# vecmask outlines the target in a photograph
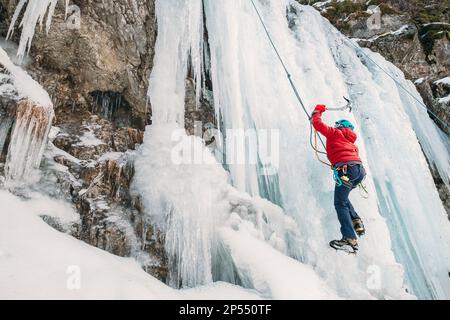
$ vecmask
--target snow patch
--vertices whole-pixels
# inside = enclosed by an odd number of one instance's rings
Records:
[[[444,84],[450,86],[450,76],[446,76],[448,77],[445,77],[441,79],[434,82],[434,84]]]
[[[438,99],[438,103],[442,104],[446,104],[446,103],[450,102],[450,93],[448,96],[441,98]]]
[[[28,73],[21,68],[13,64],[5,51],[0,47],[0,65],[4,67],[8,72],[8,76],[11,80],[13,85],[17,91],[18,95],[17,100],[19,100],[27,98],[40,105],[47,108],[53,109],[53,105],[49,96],[42,86],[29,76]]]
[[[196,299],[213,298],[260,299],[259,295],[254,291],[224,283],[216,283],[193,290],[174,290],[143,271],[134,259],[115,256],[55,230],[42,221],[37,215],[41,212],[43,207],[48,208],[56,203],[48,198],[45,204],[40,201],[25,201],[5,191],[0,190],[0,202],[4,209],[0,211],[0,262],[2,269],[0,276],[0,299],[165,299]],[[56,205],[55,211],[71,211],[67,207]],[[67,212],[60,212],[59,216],[67,216]]]
[[[221,228],[220,233],[221,237],[231,252],[231,256],[241,278],[245,286],[254,288],[265,297],[276,299],[294,299],[298,300],[325,299],[338,299],[337,294],[330,289],[318,276],[311,267],[302,264],[276,250],[267,244],[258,240],[252,236],[244,229],[236,231],[229,228]]]
[[[74,207],[67,202],[63,200],[54,199],[36,192],[34,192],[27,195],[29,198],[25,203],[28,207],[32,208],[32,212],[37,215],[41,217],[45,216],[54,218],[60,223],[64,225],[71,225],[76,223],[80,221],[80,215],[76,212]]]
[[[419,85],[423,83],[426,79],[423,77],[421,78],[420,78],[414,81],[414,84]]]
[[[79,142],[75,144],[75,146],[94,147],[99,145],[103,145],[106,143],[101,140],[97,138],[93,132],[91,130],[83,132],[83,135],[79,137],[80,141]]]

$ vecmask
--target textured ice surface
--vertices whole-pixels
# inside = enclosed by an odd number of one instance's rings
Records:
[[[5,167],[5,174],[8,183],[22,182],[31,178],[40,164],[45,147],[48,140],[48,136],[54,115],[53,105],[47,92],[22,69],[13,64],[4,50],[0,47],[0,65],[5,71],[8,78],[8,83],[14,88],[13,93],[9,98],[17,101],[14,117],[4,116],[0,118],[0,143],[2,148],[7,134],[12,125],[10,140]],[[3,94],[0,88],[0,94]]]
[[[152,105],[153,125],[147,129],[145,140],[136,163],[135,187],[142,199],[144,208],[164,235],[173,286],[193,287],[221,280],[254,289],[263,297],[284,298],[332,297],[357,298],[412,298],[405,291],[405,283],[411,293],[420,298],[450,298],[448,275],[450,263],[450,229],[424,154],[448,186],[450,172],[448,140],[439,130],[416,99],[421,100],[412,83],[405,80],[400,71],[380,56],[349,42],[316,11],[290,0],[254,0],[310,111],[318,103],[333,105],[342,104],[342,96],[350,96],[355,107],[354,114],[326,112],[324,121],[331,122],[344,117],[357,124],[358,143],[368,174],[367,184],[371,195],[368,200],[361,200],[355,191],[351,199],[365,221],[368,233],[360,242],[360,253],[357,258],[333,252],[327,245],[329,240],[339,237],[338,223],[332,203],[333,184],[330,172],[316,160],[309,146],[309,123],[299,106],[250,2],[242,0],[224,1],[200,0],[159,0],[156,4],[158,23],[155,63],[150,79],[149,96]],[[225,143],[225,171],[200,138],[185,136],[184,127],[185,79],[188,71],[195,77],[198,97],[203,86],[201,73],[205,71],[211,75],[215,107],[221,131],[251,129],[278,130],[280,136],[279,167],[276,174],[270,174],[259,164],[230,164],[232,157],[231,146]],[[32,38],[36,24],[49,8],[50,20],[56,1],[30,1],[25,11],[20,53],[24,53]],[[202,45],[206,28],[210,52]],[[277,272],[264,268],[264,256],[270,264]],[[258,148],[251,148],[256,156],[260,156]],[[19,1],[18,13],[26,1]],[[46,96],[40,95],[39,101],[45,102]],[[398,81],[386,75],[380,67]],[[405,93],[405,87],[415,98]]]
[[[273,297],[287,297],[290,291],[291,264],[309,264],[330,290],[342,297],[361,298],[410,298],[405,289],[421,298],[448,297],[449,240],[450,236],[448,223],[421,147],[444,180],[448,182],[449,168],[447,143],[424,109],[390,78],[380,71],[312,8],[300,6],[293,1],[256,1],[270,32],[282,55],[310,111],[318,103],[333,105],[342,104],[342,96],[351,96],[356,108],[354,114],[327,112],[324,119],[329,123],[345,116],[357,124],[358,144],[368,172],[367,184],[371,195],[368,200],[360,199],[355,191],[351,198],[365,221],[369,234],[359,242],[361,249],[357,259],[334,252],[328,248],[328,241],[339,236],[338,223],[332,203],[333,184],[330,171],[317,162],[309,146],[309,122],[299,107],[285,74],[260,24],[250,1],[222,1],[204,0],[204,12],[210,52],[210,61],[203,66],[198,58],[203,52],[197,46],[200,35],[186,34],[187,24],[197,27],[199,15],[193,13],[199,5],[194,2],[176,1],[158,1],[159,35],[149,94],[154,112],[154,123],[177,123],[182,128],[184,115],[184,88],[188,62],[197,61],[192,67],[195,71],[210,66],[207,72],[211,75],[216,114],[220,119],[220,130],[277,129],[280,135],[280,165],[276,174],[268,175],[260,165],[230,165],[231,152],[225,144],[225,156],[228,179],[238,193],[265,198],[279,206],[282,213],[291,219],[294,227],[280,237],[282,242],[261,237],[258,231],[249,232],[256,241],[261,241],[261,251],[268,243],[286,256],[277,263],[279,277],[276,281],[256,263],[240,259],[240,253],[226,243],[232,236],[241,237],[243,253],[248,242],[242,233],[221,232],[217,240],[216,230],[221,223],[230,228],[257,230],[258,223],[244,214],[226,210],[217,210],[218,190],[225,189],[226,178],[217,168],[173,167],[173,162],[158,160],[158,155],[168,144],[156,144],[164,138],[146,136],[139,167],[145,168],[146,175],[153,170],[153,186],[145,188],[143,178],[138,178],[140,193],[149,210],[177,215],[176,223],[191,221],[201,225],[196,239],[179,227],[177,243],[201,242],[200,247],[191,247],[200,259],[191,259],[202,270],[210,269],[202,258],[212,262],[212,275],[207,272],[197,279],[201,283],[215,277],[215,254],[221,256],[221,266],[228,266],[225,278],[231,282],[255,288],[263,294]],[[365,50],[368,55],[420,99],[414,87],[397,69],[380,57]],[[153,135],[169,135],[163,129],[150,129]],[[208,248],[201,239],[206,234],[211,244]],[[173,10],[177,11],[182,20],[173,18]],[[173,268],[183,268],[182,258]],[[195,143],[201,150],[201,140]],[[263,284],[257,280],[266,277]],[[285,220],[283,226],[291,225]]]

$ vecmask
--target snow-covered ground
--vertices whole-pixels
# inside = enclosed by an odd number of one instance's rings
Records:
[[[450,87],[450,76],[448,76],[434,82],[436,85],[443,84],[449,87]],[[450,102],[450,94],[446,96],[438,99],[438,103],[445,104],[449,102]]]
[[[444,104],[450,102],[450,94],[445,97],[441,98],[438,99],[438,101],[439,103]]]
[[[440,79],[434,82],[436,84],[445,84],[449,86],[450,86],[450,76],[447,76],[447,77]]]
[[[73,209],[54,200],[41,198],[25,201],[6,191],[0,191],[0,202],[2,206],[0,213],[0,299],[206,299],[261,299],[257,292],[222,282],[188,290],[175,290],[144,272],[132,258],[121,258],[91,246],[53,229],[41,219],[40,215],[52,216],[68,223],[78,216]]]

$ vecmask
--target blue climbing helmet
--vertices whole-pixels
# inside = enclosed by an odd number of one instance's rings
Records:
[[[342,120],[336,121],[335,124],[335,128],[351,128],[349,129],[354,130],[354,126],[350,121],[343,119]]]

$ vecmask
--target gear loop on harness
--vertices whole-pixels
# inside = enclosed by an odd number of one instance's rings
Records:
[[[335,181],[337,186],[339,187],[343,185],[343,183],[340,177],[339,176],[339,172],[336,167],[335,169],[334,167],[333,172],[334,179]]]
[[[370,195],[367,189],[367,186],[362,183],[364,182],[362,182],[357,186],[359,187],[359,191],[362,198],[367,199],[368,199]]]
[[[336,183],[337,188],[343,185],[344,185],[349,188],[353,189],[357,187],[359,188],[359,192],[361,197],[365,199],[368,199],[370,194],[369,193],[366,185],[363,183],[366,178],[366,176],[364,176],[363,180],[359,183],[357,185],[353,185],[351,181],[349,180],[343,179],[345,178],[348,171],[348,167],[350,166],[361,165],[361,163],[356,162],[354,163],[345,163],[341,165],[337,164],[332,168],[333,172],[333,177]],[[343,175],[341,178],[339,175],[339,171],[343,171]]]

